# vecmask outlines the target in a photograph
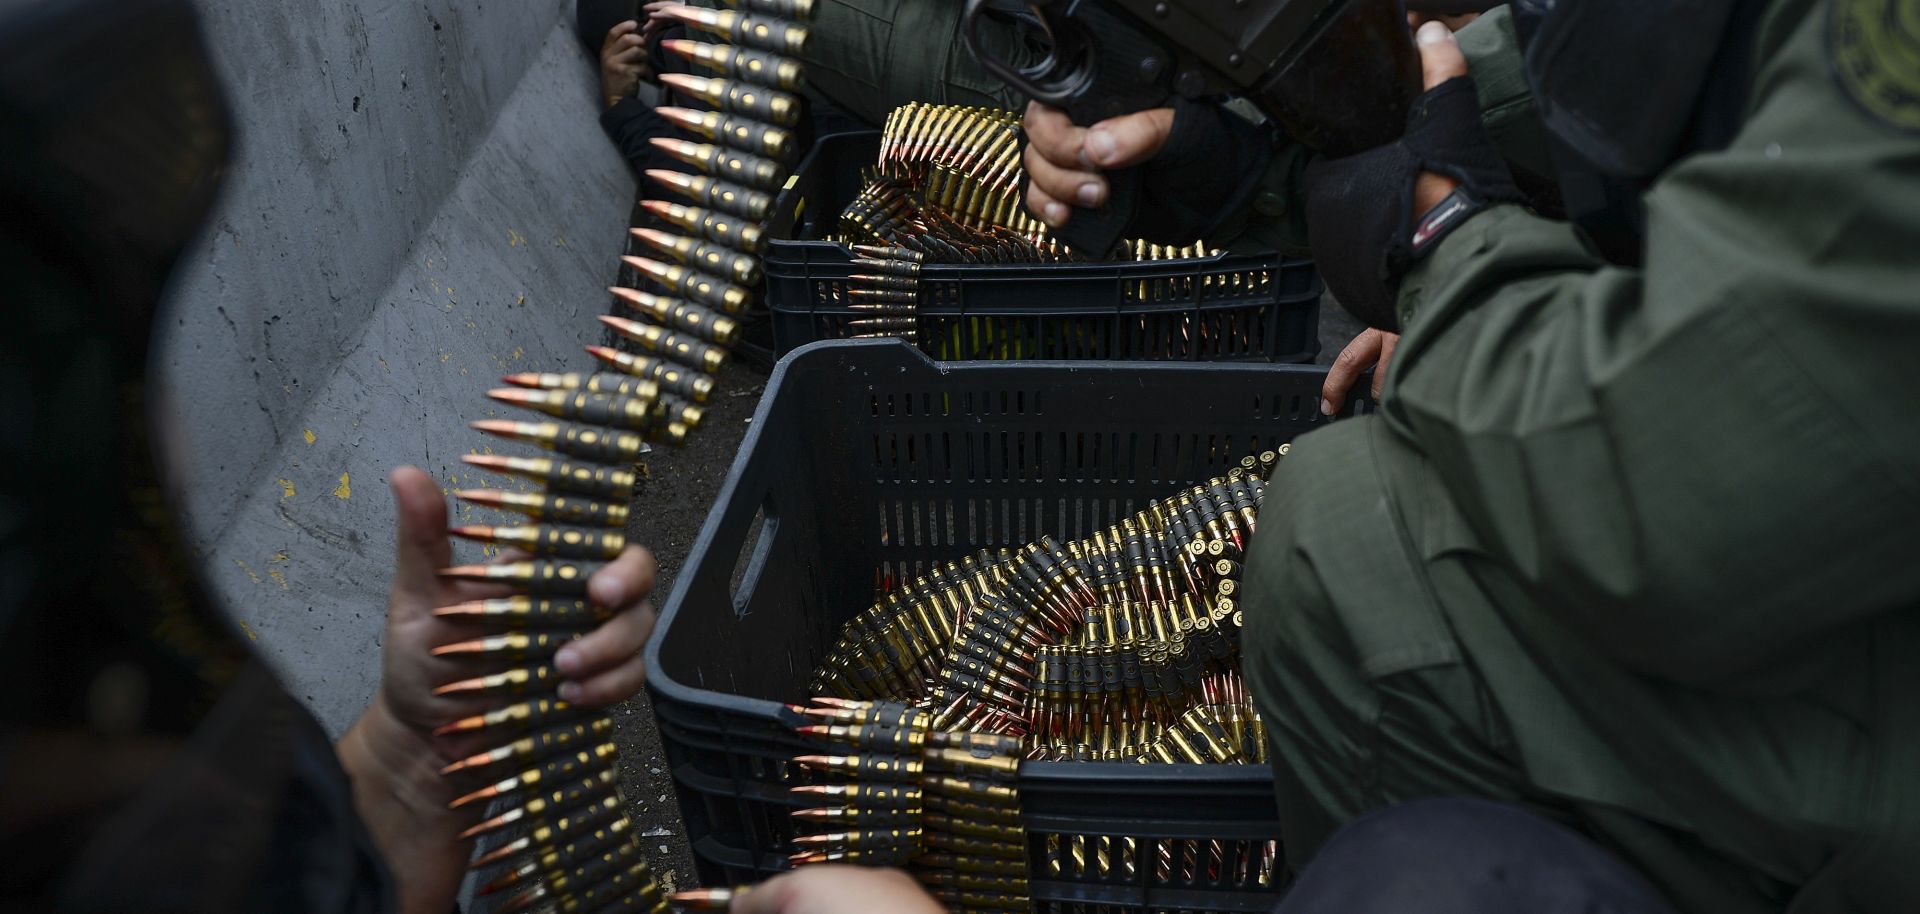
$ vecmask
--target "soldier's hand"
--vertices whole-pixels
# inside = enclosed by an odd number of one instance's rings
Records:
[[[641,80],[651,78],[650,64],[647,58],[646,37],[637,21],[627,20],[613,26],[604,38],[600,53],[601,85],[605,107],[612,107],[622,99],[635,93]]]
[[[1323,384],[1321,411],[1326,416],[1337,415],[1344,407],[1351,389],[1369,369],[1373,370],[1370,393],[1377,403],[1383,391],[1381,387],[1400,335],[1370,328],[1358,335],[1347,345],[1333,363]]]
[[[434,478],[414,467],[399,467],[389,476],[396,508],[397,536],[395,571],[390,591],[383,657],[383,677],[377,702],[409,728],[423,733],[497,704],[497,700],[481,700],[432,695],[435,686],[487,672],[471,661],[431,656],[434,647],[479,636],[473,625],[434,616],[434,608],[507,595],[507,587],[441,578],[436,572],[452,563],[445,500]],[[561,699],[593,705],[606,704],[632,696],[644,682],[644,666],[639,655],[656,617],[646,598],[653,585],[656,569],[650,553],[632,546],[589,579],[589,600],[620,612],[586,636],[556,652],[554,664],[564,678],[559,688]],[[472,747],[444,744],[440,752],[451,759]]]
[[[1099,207],[1106,199],[1109,187],[1100,172],[1135,165],[1152,158],[1165,144],[1174,124],[1174,108],[1161,108],[1133,113],[1085,127],[1074,125],[1063,110],[1030,101],[1023,121],[1028,143],[1023,158],[1029,181],[1025,204],[1032,214],[1056,229],[1069,221],[1072,207]]]
[[[733,902],[730,907],[731,914],[938,914],[947,910],[903,871],[857,866],[817,865],[805,867],[769,880]]]

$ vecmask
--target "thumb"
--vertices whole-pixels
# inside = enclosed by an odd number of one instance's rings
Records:
[[[1103,169],[1124,168],[1150,159],[1165,144],[1173,126],[1174,108],[1158,108],[1134,113],[1100,122],[1090,128],[1085,140],[1085,154],[1091,164]]]
[[[1431,90],[1453,78],[1468,75],[1467,61],[1453,33],[1441,22],[1431,21],[1420,27],[1416,34],[1416,38],[1422,60],[1424,89]]]
[[[396,526],[396,548],[395,571],[391,587],[394,605],[410,604],[431,607],[440,585],[436,571],[450,564],[452,551],[447,532],[447,512],[444,499],[434,479],[422,470],[411,466],[401,466],[391,472],[389,482],[395,504]],[[412,598],[406,601],[398,599],[403,596]]]

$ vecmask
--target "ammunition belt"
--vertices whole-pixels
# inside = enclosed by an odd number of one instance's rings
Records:
[[[464,501],[523,514],[534,524],[455,527],[458,537],[530,552],[529,560],[444,569],[442,577],[510,585],[513,595],[441,608],[435,614],[471,623],[475,637],[435,648],[436,656],[473,664],[474,671],[441,685],[435,693],[483,700],[492,706],[440,730],[488,738],[494,745],[446,767],[444,774],[466,788],[454,807],[490,803],[498,813],[466,831],[463,840],[515,829],[514,837],[471,861],[474,868],[494,870],[481,891],[515,893],[497,910],[634,911],[665,914],[668,905],[641,852],[619,785],[611,721],[603,711],[571,705],[558,697],[554,652],[608,619],[612,611],[587,600],[586,580],[627,546],[623,532],[637,480],[633,465],[651,442],[681,443],[699,423],[760,277],[765,221],[793,154],[803,75],[797,56],[805,42],[813,0],[738,0],[734,9],[667,8],[666,13],[714,41],[670,40],[661,45],[716,75],[666,74],[662,82],[713,109],[660,108],[662,116],[706,143],[658,136],[651,142],[691,171],[649,170],[647,178],[682,199],[641,201],[646,212],[672,231],[638,227],[633,235],[647,253],[623,258],[652,288],[611,290],[625,313],[600,318],[629,348],[587,347],[606,370],[595,373],[522,373],[489,397],[539,415],[532,421],[486,420],[476,429],[550,451],[542,456],[469,455],[463,460],[485,471],[539,482],[538,492],[471,490],[455,493]]]

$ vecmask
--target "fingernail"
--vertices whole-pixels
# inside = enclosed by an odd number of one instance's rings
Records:
[[[572,703],[577,703],[580,699],[582,688],[579,684],[572,682],[562,682],[558,688],[558,695],[563,700]]]
[[[589,582],[590,595],[600,605],[610,607],[616,606],[623,602],[622,597],[626,590],[625,582],[618,575],[603,570],[595,575]]]
[[[1078,203],[1084,207],[1096,207],[1100,201],[1100,185],[1092,182],[1082,184],[1078,189],[1076,196]]]
[[[1430,21],[1422,26],[1417,33],[1417,40],[1420,45],[1427,45],[1441,43],[1447,41],[1452,37],[1452,33],[1443,23],[1436,21]]]
[[[1089,132],[1086,142],[1086,146],[1096,163],[1104,165],[1116,155],[1116,147],[1114,139],[1108,131],[1099,129]]]
[[[577,649],[567,647],[559,650],[555,656],[555,665],[563,674],[570,674],[578,670],[581,664]],[[565,690],[566,684],[563,684],[561,689]]]
[[[1057,228],[1064,224],[1068,215],[1068,208],[1064,204],[1057,202],[1049,202],[1044,208],[1045,219],[1050,226]]]
[[[1322,414],[1329,417],[1334,416],[1336,412],[1336,408],[1330,399],[1323,398],[1320,402],[1320,409]]]

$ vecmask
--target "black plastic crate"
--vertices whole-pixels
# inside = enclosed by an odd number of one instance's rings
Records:
[[[872,603],[878,585],[983,547],[1018,546],[1050,533],[1063,540],[1082,537],[1188,485],[1219,474],[1242,457],[1326,424],[1317,407],[1324,369],[1302,366],[999,362],[940,363],[897,341],[815,343],[779,363],[719,497],[675,582],[646,653],[654,709],[701,881],[711,886],[757,881],[781,869],[793,835],[788,787],[808,780],[786,760],[814,748],[788,731],[797,718],[782,703],[797,700],[846,620]],[[1020,784],[1033,861],[1033,892],[1041,911],[1066,902],[1199,911],[1265,911],[1275,887],[1237,884],[1240,863],[1279,835],[1267,767],[1048,762],[1026,764]],[[1164,880],[1156,862],[1104,877],[1054,869],[1072,850],[1048,851],[1062,833],[1132,838],[1134,859],[1170,851],[1175,873]],[[1191,878],[1180,872],[1189,853],[1204,863]]]
[[[1186,260],[1046,265],[928,265],[922,269],[920,315],[927,352],[944,359],[1043,359],[1310,362],[1318,355],[1318,311],[1323,285],[1310,261],[1269,254],[1227,254]],[[861,169],[873,165],[881,136],[876,131],[824,136],[802,163],[777,202],[764,263],[774,343],[780,354],[814,341],[846,338],[849,322],[859,316],[840,300],[849,276],[858,273],[846,246],[818,239],[834,230],[840,210],[861,190]]]

